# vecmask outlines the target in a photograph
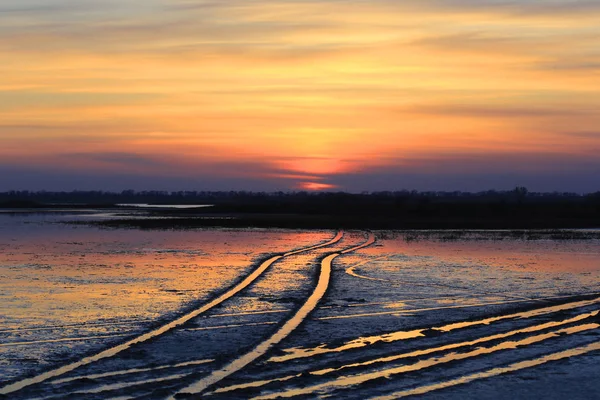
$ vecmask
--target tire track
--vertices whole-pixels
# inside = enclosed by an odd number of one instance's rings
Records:
[[[272,347],[280,342],[292,333],[306,318],[316,307],[325,294],[329,285],[332,261],[338,256],[362,249],[369,246],[375,242],[375,236],[370,232],[368,239],[363,243],[340,252],[336,252],[328,255],[322,260],[320,274],[316,288],[311,295],[299,310],[273,335],[261,343],[251,351],[233,361],[220,370],[214,371],[209,375],[179,391],[176,395],[197,395],[203,392],[208,388],[219,382],[223,379],[242,369],[267,353]],[[175,399],[174,396],[169,399]]]
[[[333,391],[346,389],[352,386],[364,384],[382,378],[387,378],[405,373],[418,371],[440,365],[507,350],[512,350],[522,347],[543,342],[547,340],[593,330],[600,328],[600,323],[588,323],[532,336],[519,340],[506,341],[490,347],[481,347],[465,353],[448,353],[442,356],[421,360],[414,363],[355,375],[345,375],[326,382],[300,388],[295,388],[254,397],[255,400],[267,400],[300,396],[307,396],[325,392],[329,394]]]
[[[273,264],[282,258],[308,251],[324,247],[337,243],[343,236],[343,231],[339,231],[332,239],[326,242],[305,248],[270,257],[244,279],[214,299],[190,312],[158,328],[134,338],[126,342],[75,362],[63,366],[43,373],[33,377],[24,379],[10,384],[0,388],[0,394],[5,395],[15,392],[32,385],[41,383],[50,379],[58,377],[74,370],[82,366],[90,364],[106,358],[112,357],[123,351],[128,349],[135,345],[149,340],[159,336],[179,326],[204,313],[234,296],[249,286],[257,279]]]
[[[162,377],[136,381],[119,382],[110,384],[102,385],[94,388],[79,390],[72,392],[71,395],[86,395],[101,394],[105,392],[127,389],[138,386],[152,384],[163,383],[169,381],[177,381],[187,377],[193,373],[189,372],[187,373],[182,373],[163,376]]]
[[[338,367],[322,369],[308,372],[311,376],[324,376],[331,373],[336,373],[343,370],[367,367],[373,365],[387,363],[403,359],[419,357],[441,352],[463,348],[508,338],[516,335],[539,332],[548,329],[562,327],[566,325],[582,322],[597,316],[600,314],[600,310],[581,314],[574,317],[558,321],[553,321],[502,333],[487,336],[467,341],[452,343],[435,347],[431,347],[399,354],[343,365]],[[304,375],[302,374],[297,374],[265,380],[245,383],[217,389],[214,393],[225,393],[237,390],[252,388],[257,388],[277,382],[285,382]]]
[[[56,380],[51,382],[54,385],[62,384],[82,380],[91,380],[109,377],[140,373],[157,371],[167,369],[172,369],[208,364],[216,361],[212,359],[206,359],[204,360],[191,361],[175,364],[144,368],[133,368],[131,369],[114,371],[103,373],[84,375]]]
[[[572,318],[567,319],[560,321],[554,321],[527,327],[507,332],[486,336],[472,340],[423,349],[401,354],[393,355],[362,362],[345,365],[337,368],[332,368],[311,372],[311,374],[320,376],[350,368],[364,367],[376,364],[391,362],[407,358],[417,357],[443,351],[451,350],[478,345],[484,343],[504,339],[521,334],[532,333],[542,331],[550,328],[554,328],[583,321],[598,316],[600,311],[593,311],[593,312],[581,314]]]
[[[588,345],[574,348],[546,355],[535,359],[518,362],[505,367],[495,368],[482,372],[447,381],[397,392],[392,394],[373,398],[372,400],[393,400],[404,397],[425,394],[434,391],[452,387],[469,383],[477,380],[489,378],[534,367],[548,363],[586,354],[591,352],[600,351],[600,342],[595,342]]]
[[[600,297],[592,299],[565,303],[553,306],[538,308],[532,310],[494,316],[476,320],[468,321],[456,322],[437,327],[431,327],[402,331],[391,332],[380,335],[359,338],[351,340],[337,347],[328,347],[322,346],[311,348],[291,348],[282,350],[288,354],[270,358],[268,362],[283,362],[295,359],[311,357],[322,354],[335,353],[366,347],[379,343],[389,343],[401,340],[412,339],[425,336],[424,332],[430,330],[446,333],[456,330],[482,325],[487,325],[505,320],[516,319],[526,319],[597,304],[600,304]],[[409,310],[395,311],[398,313],[413,311],[423,311],[423,309]]]

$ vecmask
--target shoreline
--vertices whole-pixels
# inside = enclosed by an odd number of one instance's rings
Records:
[[[168,215],[161,216],[154,214],[147,217],[129,218],[117,218],[105,220],[77,221],[71,221],[67,223],[93,225],[109,228],[168,229],[223,228],[268,228],[291,229],[356,229],[389,230],[405,230],[409,231],[428,230],[458,231],[467,230],[555,230],[583,229],[600,230],[600,221],[562,218],[511,218],[490,218],[486,219],[476,218],[418,218],[368,217],[362,216],[358,217],[313,215],[249,214],[227,214],[197,215],[185,217]]]

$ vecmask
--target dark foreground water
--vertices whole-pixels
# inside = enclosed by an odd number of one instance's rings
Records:
[[[61,223],[72,219],[112,218],[101,210],[92,215],[65,213],[0,213],[0,392],[14,399],[45,398],[166,398],[200,394],[218,398],[276,398],[285,397],[394,398],[417,395],[429,398],[568,398],[600,397],[600,385],[597,381],[600,343],[600,242],[595,231],[577,240],[558,240],[549,235],[518,235],[495,231],[460,232],[351,232],[247,229],[167,230],[115,230]]]

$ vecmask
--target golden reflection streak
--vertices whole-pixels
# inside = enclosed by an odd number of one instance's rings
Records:
[[[337,368],[329,368],[311,372],[314,375],[322,375],[348,368],[352,368],[371,365],[380,363],[390,362],[406,358],[416,357],[442,351],[455,349],[463,347],[476,345],[482,343],[505,338],[519,334],[526,333],[530,333],[581,321],[591,317],[597,316],[600,312],[596,311],[590,313],[582,314],[572,318],[560,321],[555,321],[533,326],[504,333],[497,334],[484,337],[473,340],[424,349],[402,354],[394,355],[358,363],[350,364]]]
[[[499,344],[488,348],[481,348],[465,353],[451,353],[440,357],[436,357],[420,361],[410,365],[406,365],[358,375],[344,376],[335,379],[331,381],[302,388],[295,389],[291,389],[281,392],[277,392],[259,396],[252,398],[255,400],[270,400],[280,398],[288,398],[303,395],[310,395],[316,392],[333,391],[331,390],[342,389],[351,386],[363,384],[369,381],[382,378],[409,372],[417,371],[441,364],[457,361],[505,350],[511,350],[516,349],[520,346],[526,346],[565,335],[569,335],[596,329],[600,328],[600,324],[593,323],[566,328],[520,340],[508,341]]]
[[[322,376],[334,372],[349,368],[363,367],[379,363],[390,362],[406,358],[416,357],[447,350],[451,350],[505,338],[519,334],[526,333],[530,333],[546,329],[581,321],[594,316],[598,315],[600,311],[590,312],[566,320],[550,322],[504,333],[484,337],[469,341],[429,348],[391,356],[384,357],[363,362],[344,365],[340,367],[323,369],[309,372],[310,375]],[[280,382],[287,381],[302,374],[273,379],[251,382],[243,384],[234,385],[218,389],[214,393],[224,393],[241,389],[259,387],[275,382]]]
[[[266,353],[272,347],[288,336],[294,330],[298,327],[315,307],[324,295],[329,283],[332,260],[337,257],[340,253],[334,253],[327,256],[321,264],[321,271],[317,286],[309,298],[293,317],[286,322],[274,335],[260,344],[250,352],[235,360],[220,370],[214,371],[208,376],[179,391],[179,393],[186,394],[195,394],[202,393],[206,389],[245,367]]]
[[[272,347],[280,342],[292,333],[308,316],[316,307],[325,294],[329,285],[331,270],[331,265],[334,259],[340,255],[359,250],[375,243],[375,236],[371,233],[369,233],[368,239],[363,243],[340,252],[336,252],[328,255],[321,261],[321,270],[317,284],[313,292],[307,300],[302,306],[276,333],[249,352],[230,363],[220,370],[214,371],[209,375],[179,391],[178,394],[198,394],[204,392],[206,389],[245,367],[268,352]],[[176,397],[169,397],[173,400]]]
[[[595,299],[582,301],[572,302],[554,306],[539,308],[533,310],[490,317],[478,320],[453,323],[438,327],[416,329],[408,331],[399,331],[378,335],[358,338],[345,343],[344,345],[334,348],[328,348],[323,346],[312,348],[293,348],[283,350],[289,354],[273,357],[268,362],[282,362],[298,358],[310,357],[321,354],[339,352],[368,346],[380,342],[387,343],[399,340],[403,340],[421,337],[426,329],[431,329],[443,332],[449,332],[458,329],[462,329],[474,326],[484,325],[508,319],[524,319],[567,310],[583,307],[600,303],[600,297]]]
[[[232,297],[250,285],[265,271],[274,263],[280,259],[290,255],[322,247],[328,246],[337,242],[342,238],[343,232],[339,231],[334,238],[327,242],[281,255],[274,256],[265,261],[242,281],[216,298],[193,311],[180,317],[175,320],[160,327],[112,348],[107,349],[95,355],[83,358],[79,361],[46,372],[34,377],[21,380],[0,388],[0,394],[8,394],[22,389],[33,384],[37,384],[72,371],[80,367],[97,361],[106,358],[112,357],[136,344],[141,343],[161,335],[181,325],[202,314]]]
[[[371,400],[393,400],[399,398],[416,395],[424,394],[438,390],[468,383],[479,380],[538,366],[549,362],[562,360],[596,351],[600,351],[600,342],[596,342],[585,346],[578,347],[547,355],[535,359],[518,362],[510,365],[506,367],[496,368],[486,371],[461,377],[453,380],[402,391],[396,392],[389,395],[376,397]]]

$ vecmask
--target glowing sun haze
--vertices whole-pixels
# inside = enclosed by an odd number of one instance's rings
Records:
[[[534,190],[600,191],[600,1],[421,0],[417,1],[383,0],[206,0],[2,0],[0,8],[0,189],[47,189],[284,190],[386,190],[407,189],[462,190],[504,189],[523,184]]]

